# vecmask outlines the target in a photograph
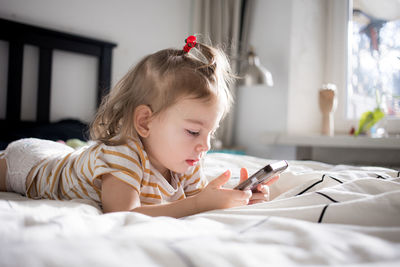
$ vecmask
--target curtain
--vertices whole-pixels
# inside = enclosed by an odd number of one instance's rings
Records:
[[[254,4],[254,0],[193,0],[193,33],[198,34],[204,39],[209,39],[212,45],[220,45],[224,50],[230,59],[233,72],[237,75],[240,71],[240,64],[248,47],[248,40],[250,25]],[[216,134],[216,139],[222,142],[223,147],[230,148],[233,144],[233,133],[236,111],[234,104],[231,110],[222,123]],[[230,88],[233,96],[236,97],[237,85],[235,84]]]

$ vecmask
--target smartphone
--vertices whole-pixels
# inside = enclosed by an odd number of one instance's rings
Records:
[[[267,181],[276,175],[279,174],[285,170],[288,166],[288,165],[287,161],[283,160],[267,165],[259,170],[247,179],[235,187],[234,189],[241,190],[255,190],[256,188],[259,184]]]

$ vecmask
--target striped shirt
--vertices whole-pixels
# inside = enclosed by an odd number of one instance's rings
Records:
[[[101,179],[103,174],[111,174],[119,180],[124,182],[138,192],[142,205],[147,205],[171,202],[196,194],[205,187],[207,181],[199,164],[190,168],[185,174],[171,173],[171,184],[151,165],[147,154],[140,141],[128,140],[126,144],[111,147],[101,143],[95,143],[61,156],[44,160],[34,167],[31,172],[33,179],[27,187],[27,196],[33,198],[44,198],[61,200],[80,199],[92,199],[101,205]]]

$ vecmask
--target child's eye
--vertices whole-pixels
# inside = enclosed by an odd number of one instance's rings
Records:
[[[186,132],[193,136],[198,136],[199,134],[199,132],[189,130],[185,130],[188,131]]]

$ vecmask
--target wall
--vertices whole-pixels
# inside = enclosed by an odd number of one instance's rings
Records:
[[[272,73],[275,85],[271,88],[266,86],[246,87],[239,88],[237,103],[238,109],[237,114],[235,142],[238,146],[246,148],[247,153],[261,157],[294,159],[295,155],[294,147],[260,145],[261,136],[266,133],[276,133],[307,134],[319,132],[321,117],[318,104],[318,90],[324,81],[325,69],[325,49],[327,1],[311,0],[284,0],[280,1],[268,0],[257,0],[252,32],[250,34],[250,43],[254,45],[256,51],[263,65]]]
[[[266,132],[285,132],[287,128],[287,115],[289,76],[289,67],[290,35],[292,11],[292,1],[288,0],[277,1],[270,0],[266,1],[256,1],[254,9],[255,14],[252,23],[252,27],[249,37],[249,42],[254,48],[256,53],[259,57],[262,64],[273,74],[274,84],[272,88],[265,86],[239,87],[236,102],[236,109],[237,119],[235,125],[235,143],[240,147],[245,147],[248,154],[267,157],[276,156],[276,153],[283,153],[270,147],[260,144],[260,136]]]
[[[304,0],[293,1],[292,12],[292,16],[289,63],[288,110],[288,126],[287,133],[292,134],[301,134],[320,133],[321,123],[321,115],[318,102],[318,94],[322,84],[328,82],[324,80],[325,70],[325,56],[326,36],[325,32],[326,28],[326,1]]]
[[[105,40],[118,43],[113,55],[112,84],[122,77],[125,72],[141,58],[147,54],[166,47],[181,47],[189,32],[190,26],[191,1],[181,0],[150,0],[146,1],[136,0],[72,0],[68,1],[58,0],[0,0],[0,17],[71,33]],[[54,93],[52,97],[51,108],[51,117],[53,121],[61,118],[66,114],[89,121],[93,114],[95,107],[95,92],[96,62],[94,58],[78,55],[71,53],[57,52],[54,57],[53,82]],[[23,98],[23,104],[32,104],[27,109],[22,111],[22,118],[32,119],[35,100],[31,94],[36,90],[36,70],[30,70],[27,65],[24,71]],[[6,77],[0,76],[0,118],[5,116]],[[6,74],[5,66],[7,49],[5,42],[0,42],[0,73]],[[37,60],[37,49],[28,46],[25,52],[29,59],[27,64],[32,66]]]

